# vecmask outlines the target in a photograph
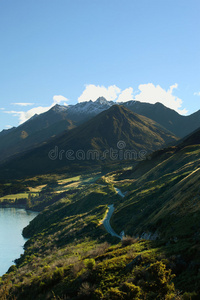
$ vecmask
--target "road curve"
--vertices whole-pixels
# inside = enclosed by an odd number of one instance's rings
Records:
[[[125,196],[126,195],[122,193],[120,189],[114,187],[115,190],[123,199]]]
[[[110,220],[112,215],[114,211],[114,205],[112,204],[113,205],[108,205],[109,210],[108,211],[103,221],[102,221],[105,228],[107,232],[111,234],[111,235],[116,237],[120,239],[122,239],[122,237],[115,232],[112,228],[110,224]]]

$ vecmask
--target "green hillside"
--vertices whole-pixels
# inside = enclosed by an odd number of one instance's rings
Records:
[[[51,299],[100,299],[106,300],[119,299],[123,300],[132,299],[172,299],[179,300],[200,299],[200,277],[199,273],[200,263],[200,190],[199,186],[200,178],[200,148],[199,133],[195,132],[178,145],[160,150],[153,153],[144,161],[135,166],[105,174],[91,174],[83,177],[74,175],[71,179],[62,175],[51,174],[18,181],[18,185],[23,184],[26,189],[38,191],[39,195],[34,197],[29,197],[28,208],[42,211],[23,231],[23,235],[29,239],[26,243],[24,253],[1,279],[0,286],[0,299],[11,300],[36,299],[40,300]],[[116,237],[112,237],[104,228],[103,221],[111,204],[116,208],[111,220],[112,227],[119,235],[123,230],[125,234],[122,240]],[[122,198],[116,190],[117,186],[126,196]]]
[[[120,198],[111,185],[93,184],[72,194],[63,194],[60,200],[54,198],[55,203],[43,210],[24,230],[23,235],[30,238],[25,247],[25,252],[17,262],[17,266],[11,266],[7,274],[2,277],[0,287],[0,299],[7,299],[78,299],[122,299],[150,299],[163,296],[172,297],[177,293],[172,282],[173,276],[169,267],[170,263],[165,256],[158,243],[126,237],[120,244],[118,239],[110,237],[106,232],[101,222],[106,214],[107,204],[115,203],[115,205],[120,204]]]
[[[116,105],[101,113],[87,122],[53,139],[44,145],[17,157],[7,163],[1,165],[0,178],[14,178],[54,172],[60,169],[69,171],[73,168],[80,168],[84,166],[99,165],[103,166],[108,163],[115,164],[119,162],[144,159],[147,153],[160,148],[169,143],[175,142],[179,139],[155,122],[145,117],[136,114],[121,106]]]

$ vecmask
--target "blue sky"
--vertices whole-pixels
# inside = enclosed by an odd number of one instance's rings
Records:
[[[0,55],[0,130],[14,126],[26,120],[35,113],[43,112],[56,103],[63,104],[74,104],[80,101],[94,100],[99,96],[106,96],[108,100],[121,101],[134,99],[152,103],[159,101],[183,114],[189,114],[198,110],[200,101],[200,20],[199,16],[200,8],[200,0],[194,0],[83,0],[0,0],[0,36],[1,40]]]

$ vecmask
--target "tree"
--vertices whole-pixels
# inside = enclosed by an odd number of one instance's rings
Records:
[[[31,193],[29,193],[26,206],[27,208],[27,209],[31,207]]]

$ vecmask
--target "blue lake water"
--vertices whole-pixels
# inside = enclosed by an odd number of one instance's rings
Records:
[[[20,256],[24,251],[23,246],[26,241],[27,240],[23,238],[22,233],[23,228],[27,226],[32,219],[37,216],[38,213],[36,212],[27,211],[23,209],[13,208],[0,208],[0,276],[7,272],[10,266],[14,264],[14,260],[20,257]]]

